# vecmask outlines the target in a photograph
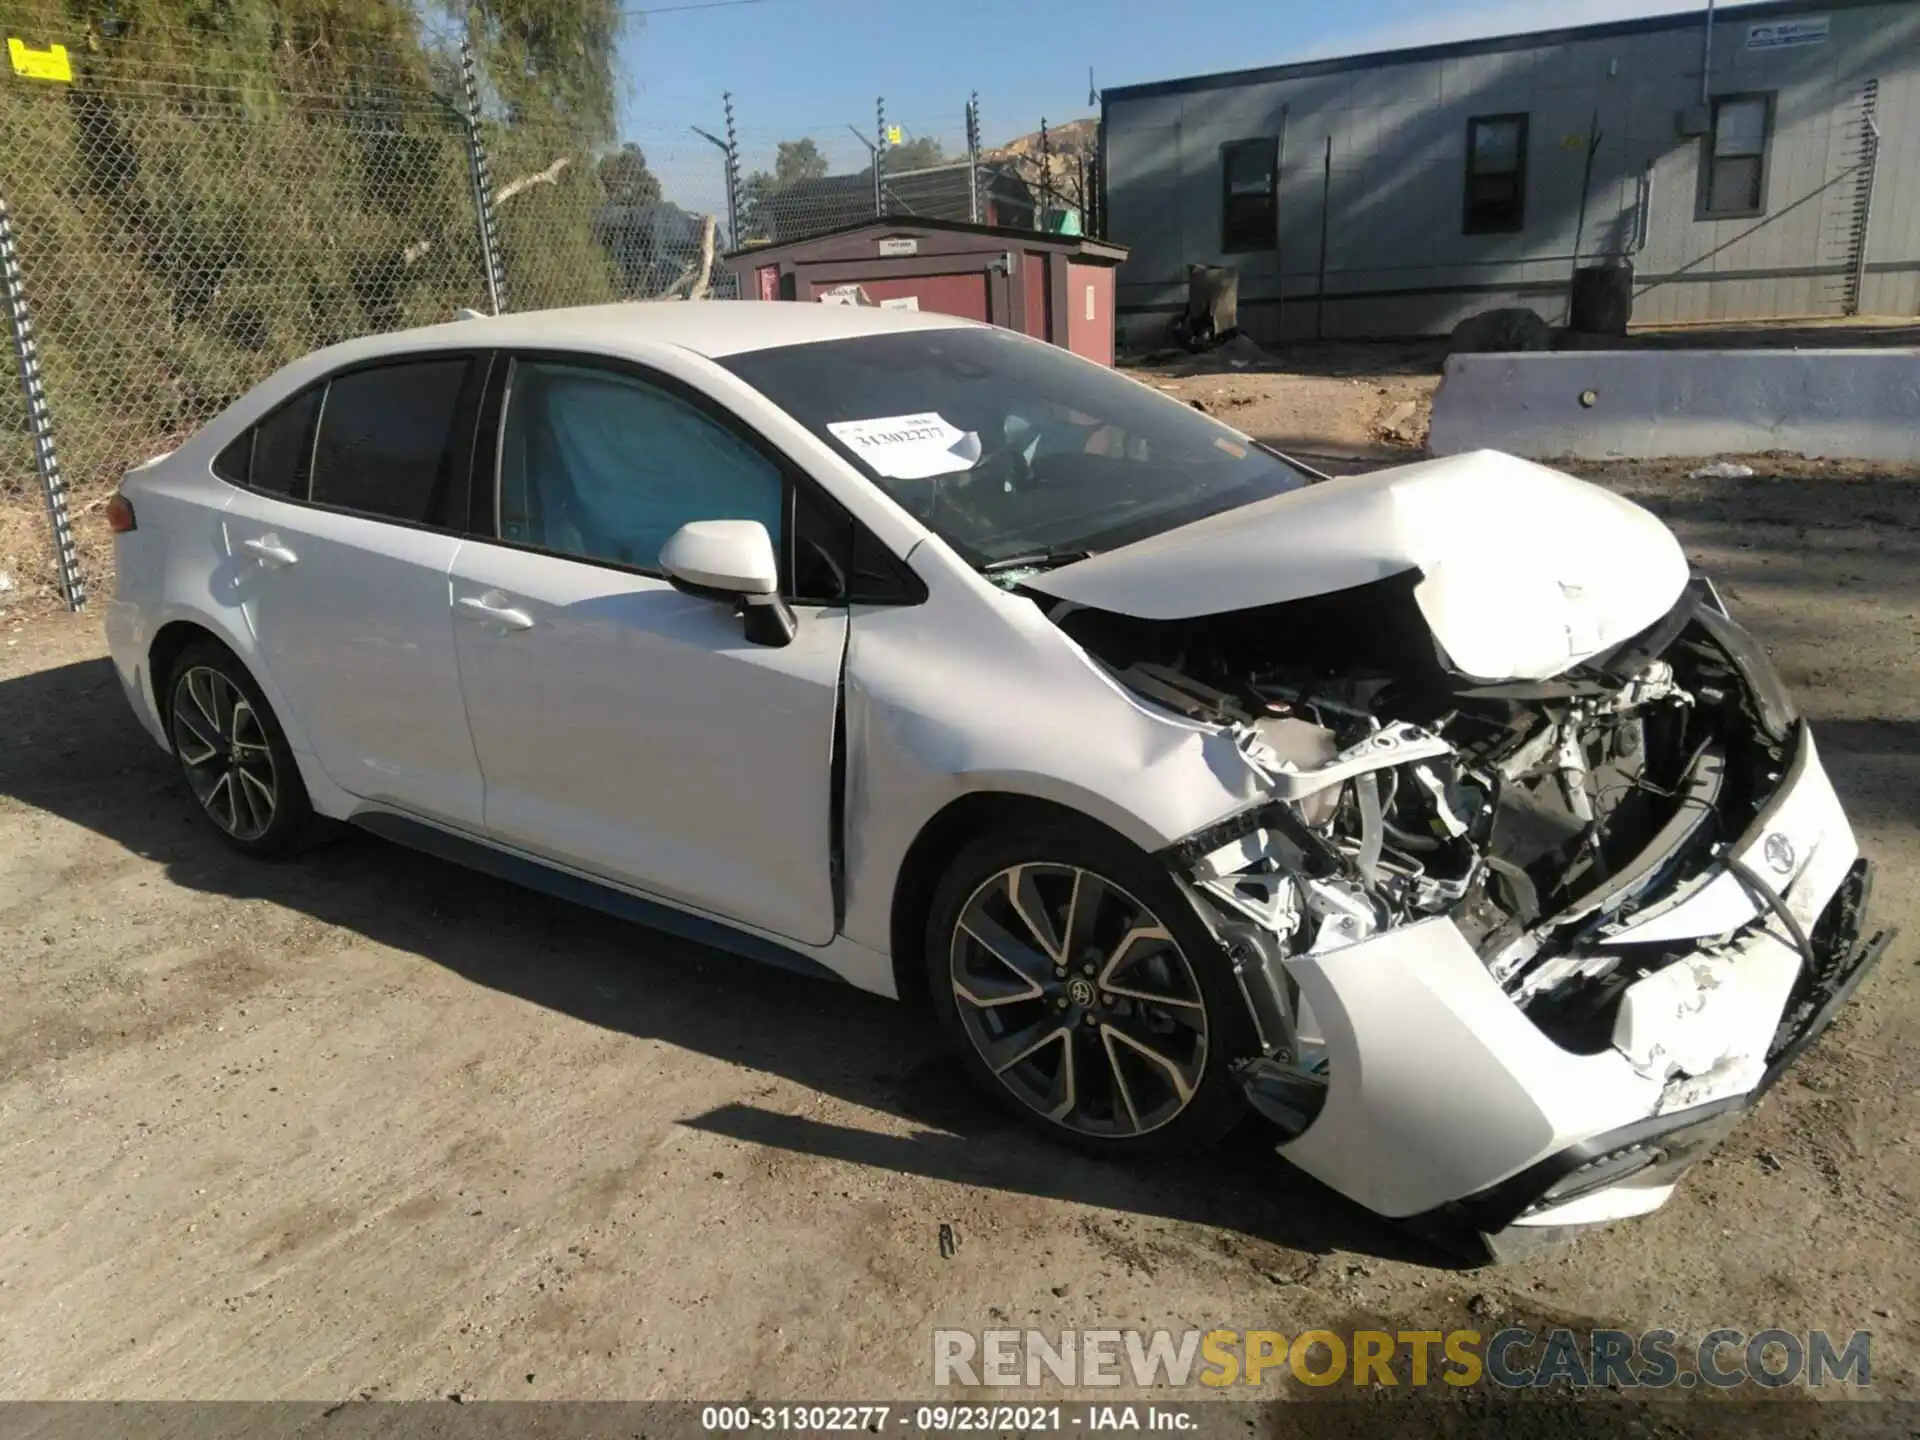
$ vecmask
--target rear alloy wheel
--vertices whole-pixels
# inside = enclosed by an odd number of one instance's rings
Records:
[[[175,667],[169,692],[168,727],[173,749],[186,782],[205,815],[231,844],[249,854],[280,854],[305,829],[312,812],[283,734],[250,678],[228,652],[211,644],[191,648]]]
[[[1060,1138],[1103,1152],[1145,1151],[1199,1144],[1216,1137],[1241,1114],[1241,1101],[1226,1071],[1232,1044],[1222,1031],[1234,1018],[1214,970],[1222,970],[1216,946],[1167,879],[1150,874],[1150,860],[1102,835],[1098,848],[1125,854],[1092,854],[1092,835],[1051,845],[1006,840],[969,848],[948,878],[928,936],[935,1005],[964,1042],[962,1053],[970,1070],[1027,1120]]]

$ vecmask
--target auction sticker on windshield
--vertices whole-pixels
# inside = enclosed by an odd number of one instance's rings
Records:
[[[979,436],[959,430],[935,411],[915,414],[828,423],[826,429],[882,477],[898,479],[922,479],[969,470],[981,457]]]

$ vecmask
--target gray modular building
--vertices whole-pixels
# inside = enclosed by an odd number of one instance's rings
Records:
[[[1442,334],[1466,315],[1497,306],[1530,305],[1555,324],[1564,319],[1574,261],[1623,256],[1632,265],[1635,324],[1920,313],[1920,0],[1828,0],[1824,5],[1754,4],[1687,13],[1107,89],[1102,129],[1106,235],[1131,251],[1119,275],[1118,322],[1128,344],[1159,344],[1184,301],[1190,265],[1237,267],[1240,327],[1258,339]]]

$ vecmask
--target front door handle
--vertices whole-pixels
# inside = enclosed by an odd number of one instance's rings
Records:
[[[481,596],[460,597],[455,602],[456,607],[466,618],[495,625],[507,630],[525,630],[533,627],[534,621],[526,611],[511,606],[499,592],[493,591]]]
[[[242,547],[271,567],[282,568],[294,565],[299,560],[296,552],[280,542],[277,536],[269,535],[264,537],[249,538],[242,541]]]

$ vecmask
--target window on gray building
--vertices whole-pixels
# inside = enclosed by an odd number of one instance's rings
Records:
[[[1223,177],[1222,248],[1223,254],[1276,249],[1277,137],[1266,137],[1225,143],[1221,148]]]
[[[1764,213],[1765,165],[1770,132],[1771,96],[1763,94],[1720,96],[1713,101],[1711,130],[1706,138],[1707,152],[1702,171],[1699,218],[1719,218],[1753,216]]]
[[[1469,120],[1462,233],[1478,234],[1522,231],[1524,224],[1528,117],[1525,113],[1474,117]]]

